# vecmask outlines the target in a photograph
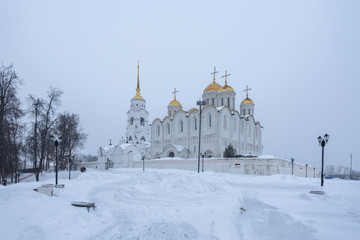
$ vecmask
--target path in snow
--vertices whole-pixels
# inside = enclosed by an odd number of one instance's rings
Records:
[[[42,184],[34,182],[22,183],[0,188],[0,213],[7,218],[0,218],[1,233],[9,239],[166,239],[339,239],[340,234],[354,240],[360,225],[360,209],[359,205],[360,195],[354,188],[359,189],[360,182],[335,180],[325,182],[326,195],[322,196],[309,194],[309,190],[319,190],[319,179],[309,179],[280,175],[265,177],[205,172],[201,174],[194,172],[175,170],[147,170],[143,172],[138,169],[113,169],[108,172],[89,171],[82,174],[74,174],[75,179],[69,181],[65,172],[60,174],[60,182],[65,184],[65,189],[55,189],[55,196],[51,197],[31,191],[36,187]],[[84,209],[71,206],[71,201],[90,201],[96,203],[96,209],[88,212]],[[53,183],[53,176],[49,173],[41,183]]]

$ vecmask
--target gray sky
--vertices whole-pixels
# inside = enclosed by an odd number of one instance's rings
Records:
[[[135,95],[137,59],[140,60],[141,95],[146,99],[150,123],[157,117],[165,117],[167,104],[173,99],[172,93],[174,86],[179,90],[177,97],[185,110],[192,108],[212,79],[210,74],[216,65],[222,76],[226,69],[230,75],[227,83],[234,88],[237,94],[236,102],[237,108],[245,96],[246,85],[253,89],[248,95],[255,103],[255,118],[264,126],[263,133],[264,154],[272,154],[288,158],[294,157],[296,161],[321,167],[321,149],[316,138],[327,133],[331,136],[325,150],[325,164],[349,165],[349,154],[353,153],[353,168],[360,170],[359,118],[360,114],[360,82],[360,30],[360,1],[316,1],[310,0],[292,1],[90,1],[8,1],[0,0],[0,60],[7,65],[12,63],[24,82],[20,89],[23,102],[29,93],[44,98],[49,87],[58,87],[64,91],[61,110],[79,114],[84,129],[89,135],[84,153],[96,154],[98,147],[109,143],[110,138],[116,143],[125,134],[126,120],[131,98]],[[217,82],[224,85],[224,80],[218,77]]]

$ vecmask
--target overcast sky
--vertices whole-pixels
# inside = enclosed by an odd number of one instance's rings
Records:
[[[360,129],[359,125],[360,109],[360,30],[360,1],[315,1],[311,0],[287,1],[101,1],[0,1],[0,59],[5,65],[12,64],[25,84],[18,89],[24,104],[29,93],[44,98],[50,86],[63,90],[61,111],[79,114],[84,129],[89,135],[84,153],[96,154],[99,146],[107,145],[110,139],[116,144],[125,133],[127,116],[131,98],[135,95],[137,60],[140,60],[140,76],[141,94],[146,100],[150,123],[157,117],[163,118],[167,113],[166,107],[173,97],[171,93],[175,87],[179,90],[177,97],[185,111],[195,106],[204,89],[212,80],[211,73],[215,65],[222,76],[226,69],[231,75],[227,82],[236,92],[236,109],[244,98],[246,85],[250,87],[249,97],[255,102],[255,117],[263,126],[264,154],[272,154],[321,167],[321,149],[316,138],[327,133],[331,136],[325,150],[325,164],[349,166],[349,155],[353,153],[353,168],[360,170]],[[224,80],[218,77],[217,82],[224,85]]]

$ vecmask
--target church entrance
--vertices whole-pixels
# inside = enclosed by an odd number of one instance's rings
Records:
[[[175,156],[174,152],[170,152],[168,156],[169,157],[173,158]]]

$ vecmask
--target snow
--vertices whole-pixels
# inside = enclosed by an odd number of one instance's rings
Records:
[[[360,226],[360,182],[335,179],[325,180],[325,187],[320,187],[320,179],[301,178],[289,175],[257,176],[207,172],[201,173],[179,170],[129,169],[114,169],[104,172],[89,169],[86,173],[72,172],[73,179],[68,180],[68,172],[60,172],[59,177],[59,184],[65,184],[65,189],[54,188],[54,196],[50,197],[32,190],[44,184],[54,183],[54,173],[43,174],[40,178],[41,182],[25,182],[0,187],[0,226],[2,239],[154,239],[325,239],[358,239]],[[96,206],[95,210],[75,207],[70,204],[74,202],[94,202]],[[309,194],[313,190],[326,191],[325,195]]]

